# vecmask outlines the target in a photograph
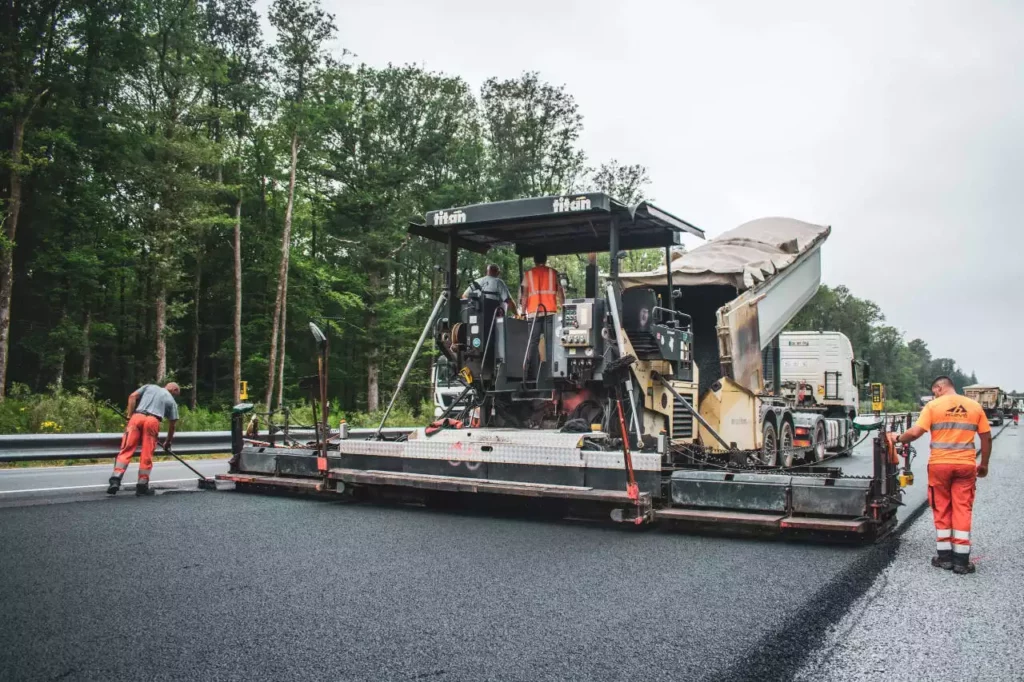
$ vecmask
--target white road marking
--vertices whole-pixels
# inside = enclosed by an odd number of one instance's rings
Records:
[[[100,488],[107,488],[109,484],[93,484],[91,485],[69,486],[14,490],[0,491],[0,495],[5,494],[47,492],[70,490]],[[151,480],[150,483],[155,486],[159,484],[192,481],[199,481],[198,477],[193,476],[189,478],[162,480]],[[122,488],[132,487],[136,485],[137,481],[122,483]]]

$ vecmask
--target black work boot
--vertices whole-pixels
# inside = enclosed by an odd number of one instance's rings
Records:
[[[948,557],[944,557],[941,555],[932,557],[931,564],[933,567],[940,568],[944,570],[950,570],[954,568],[952,560]]]
[[[148,482],[144,483],[136,483],[135,496],[150,496],[155,495],[155,490],[150,489]]]
[[[976,572],[976,566],[969,561],[969,554],[958,555],[955,558],[953,564],[952,569],[955,574],[962,575],[972,574]]]
[[[117,476],[113,476],[109,478],[107,491],[106,491],[108,495],[115,495],[118,491],[121,485],[121,477]]]

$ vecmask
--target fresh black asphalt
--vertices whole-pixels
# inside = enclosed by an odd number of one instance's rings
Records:
[[[160,680],[164,679],[507,680],[602,679],[687,680],[785,679],[892,557],[895,541],[864,548],[693,536],[592,525],[219,492],[194,491],[0,509],[0,638],[0,679]]]

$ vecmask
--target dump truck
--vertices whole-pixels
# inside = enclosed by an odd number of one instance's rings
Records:
[[[851,476],[826,462],[828,445],[848,437],[829,421],[821,447],[795,442],[798,427],[815,433],[829,418],[819,410],[798,410],[781,393],[780,380],[765,384],[765,358],[779,368],[779,334],[816,290],[820,280],[820,249],[831,228],[774,217],[750,222],[676,258],[684,233],[703,239],[703,230],[649,202],[627,205],[601,192],[480,204],[432,211],[407,226],[410,234],[446,246],[446,279],[376,431],[350,438],[342,431],[306,447],[272,447],[243,439],[239,427],[229,471],[220,478],[250,490],[286,490],[430,504],[440,499],[489,500],[522,508],[548,508],[563,516],[597,518],[637,525],[655,523],[784,534],[822,533],[860,539],[882,536],[894,526],[899,499],[898,460],[881,433],[875,440],[870,476]],[[502,246],[523,258],[608,252],[610,267],[603,281],[592,258],[583,295],[567,298],[559,310],[522,320],[475,290],[461,300],[457,266],[461,250],[483,254]],[[428,338],[463,388],[432,424],[398,433],[384,429],[388,416]],[[623,275],[618,262],[629,249],[664,249],[665,264],[660,271]]]
[[[980,404],[989,420],[996,425],[1002,424],[1005,416],[1003,411],[1002,402],[1003,393],[999,387],[979,384],[969,385],[964,387],[964,395]]]
[[[820,283],[820,249],[831,229],[787,218],[767,218],[749,222],[688,253],[678,256],[672,263],[674,301],[693,321],[698,341],[700,411],[707,423],[740,449],[760,452],[759,463],[767,466],[796,464],[801,455],[820,462],[827,454],[846,451],[852,445],[858,405],[852,348],[845,336],[845,349],[834,335],[825,343],[809,335],[789,336],[781,331],[816,293]],[[816,353],[823,354],[832,347],[850,362],[839,371],[808,372],[808,377],[837,394],[819,407],[814,397],[800,399],[798,386],[791,391],[786,384],[800,384],[799,371],[787,383],[786,372],[794,372],[799,364],[796,348],[814,338]],[[623,273],[622,284],[628,291],[649,287],[667,294],[666,267],[650,273]],[[700,434],[703,442],[714,442],[706,426]]]

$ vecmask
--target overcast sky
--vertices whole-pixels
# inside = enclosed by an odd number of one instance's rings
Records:
[[[926,340],[934,355],[953,357],[982,381],[1024,391],[1024,238],[1020,223],[1024,202],[1024,2],[935,1],[907,2],[738,2],[567,0],[489,2],[485,0],[322,0],[337,17],[341,44],[370,65],[412,63],[458,75],[478,87],[488,76],[509,77],[534,69],[550,82],[565,85],[578,101],[586,121],[582,145],[594,164],[613,158],[648,166],[653,183],[649,191],[659,205],[715,235],[756,217],[779,215],[832,226],[832,235],[824,247],[824,283],[847,285],[856,295],[877,301],[894,327]]]

